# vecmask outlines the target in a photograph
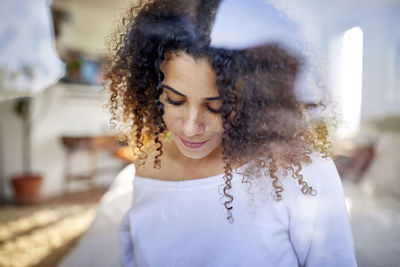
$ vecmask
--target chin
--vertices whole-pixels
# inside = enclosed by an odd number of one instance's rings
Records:
[[[192,150],[188,148],[185,147],[180,141],[176,142],[176,145],[179,151],[186,157],[192,159],[201,159],[205,158],[211,154],[214,149],[212,149],[209,147],[207,147],[207,145],[201,149],[197,150]]]
[[[214,139],[213,138],[209,139],[208,140],[201,148],[193,148],[193,149],[186,146],[179,137],[175,137],[174,140],[176,146],[182,155],[183,155],[187,158],[194,159],[202,159],[207,157],[213,153],[217,148],[221,146],[221,144]]]
[[[186,149],[179,147],[180,152],[186,157],[188,158],[195,159],[200,159],[205,158],[208,154],[209,156],[210,152],[200,151],[187,151]]]

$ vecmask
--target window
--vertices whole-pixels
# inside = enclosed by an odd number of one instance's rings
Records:
[[[344,124],[340,130],[342,135],[350,135],[356,133],[359,129],[360,125],[361,113],[362,85],[363,46],[363,32],[360,27],[355,27],[346,31],[341,38],[341,55],[339,73],[340,76],[338,101],[343,116]]]

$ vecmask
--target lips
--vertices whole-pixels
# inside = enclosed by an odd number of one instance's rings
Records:
[[[180,139],[181,141],[187,148],[192,149],[197,149],[202,147],[207,141],[201,142],[192,142],[185,140],[181,138]]]

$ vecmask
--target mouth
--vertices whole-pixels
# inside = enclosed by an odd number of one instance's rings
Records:
[[[198,149],[202,147],[207,141],[201,142],[192,142],[185,140],[181,138],[180,139],[181,141],[187,148],[192,149]]]

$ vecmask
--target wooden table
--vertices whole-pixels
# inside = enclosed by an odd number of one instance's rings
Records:
[[[64,193],[68,192],[68,186],[70,182],[79,181],[85,181],[91,188],[95,187],[94,179],[98,171],[97,160],[97,154],[100,150],[104,150],[112,152],[119,146],[119,140],[114,136],[108,136],[62,136],[61,140],[66,150],[66,154],[64,168]],[[84,151],[88,152],[89,159],[90,161],[88,174],[72,174],[72,158],[77,151]]]

